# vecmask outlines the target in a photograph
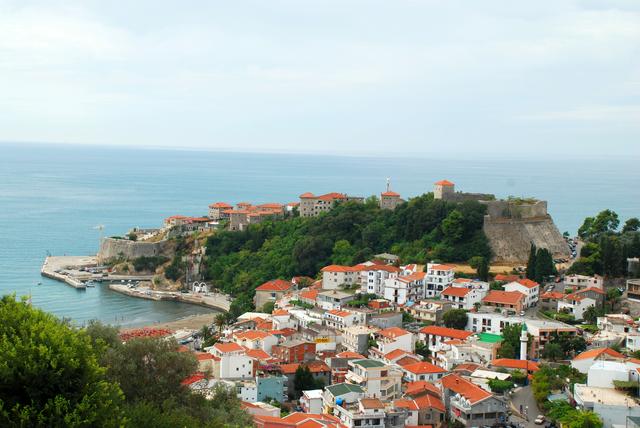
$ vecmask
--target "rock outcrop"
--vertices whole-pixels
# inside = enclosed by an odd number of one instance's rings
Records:
[[[126,239],[103,238],[98,254],[98,259],[101,263],[110,259],[121,257],[130,260],[144,256],[148,257],[161,255],[172,258],[175,245],[175,243],[169,240],[165,240],[157,242],[143,242],[133,241]]]

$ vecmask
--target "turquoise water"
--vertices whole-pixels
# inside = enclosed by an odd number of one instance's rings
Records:
[[[606,208],[614,209],[624,218],[640,215],[640,169],[636,160],[609,162],[596,161],[556,162],[404,158],[338,157],[307,155],[250,154],[21,144],[0,146],[0,293],[32,294],[34,305],[81,323],[93,318],[125,325],[141,325],[209,311],[205,308],[171,302],[154,302],[127,297],[100,287],[83,291],[41,277],[39,271],[46,253],[76,255],[95,254],[98,244],[98,233],[93,227],[103,223],[106,235],[124,234],[131,226],[158,227],[164,217],[174,214],[205,214],[209,203],[216,201],[289,202],[305,191],[319,192],[340,191],[355,195],[368,195],[382,191],[387,177],[392,177],[392,187],[406,197],[430,191],[435,180],[446,178],[454,182],[459,190],[494,193],[498,196],[518,195],[538,197],[549,201],[549,209],[561,231],[575,231],[584,217]]]

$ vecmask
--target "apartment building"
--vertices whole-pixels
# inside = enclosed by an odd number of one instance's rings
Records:
[[[361,197],[355,197],[346,195],[346,194],[334,192],[317,196],[310,192],[306,192],[300,196],[299,212],[301,217],[313,217],[329,211],[335,207],[337,203],[351,201],[362,203],[365,199]]]
[[[384,289],[386,281],[391,278],[397,278],[401,270],[398,267],[390,265],[371,265],[362,268],[359,273],[360,275],[361,291],[364,294],[375,294],[379,296],[384,296]]]
[[[507,292],[518,292],[522,293],[525,297],[523,301],[523,307],[528,308],[537,305],[539,299],[540,289],[540,285],[536,282],[529,279],[520,279],[508,283],[504,285],[504,290]]]
[[[426,276],[424,280],[425,286],[425,298],[438,297],[443,290],[451,285],[454,281],[454,272],[455,266],[442,264],[428,263],[425,270]]]
[[[410,302],[417,302],[425,297],[425,280],[426,274],[423,272],[416,272],[409,275],[400,276],[387,279],[385,282],[384,293],[384,298],[398,305],[404,305]]]
[[[451,286],[446,288],[442,291],[440,296],[442,300],[450,302],[453,308],[460,309],[470,310],[474,308],[476,304],[481,304],[482,299],[486,293],[480,289],[468,288],[453,286]]]
[[[401,388],[402,372],[396,368],[389,366],[378,360],[365,359],[361,360],[353,360],[349,361],[350,368],[345,377],[346,381],[353,384],[360,385],[366,392],[367,398],[379,398],[382,400],[392,400],[400,396],[401,392]]]

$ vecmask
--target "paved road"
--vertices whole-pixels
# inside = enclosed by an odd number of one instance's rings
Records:
[[[528,420],[519,417],[515,412],[511,418],[512,422],[523,424],[527,428],[532,428],[537,427],[533,422],[537,415],[541,413],[538,408],[530,386],[517,388],[510,399],[513,406],[519,413],[522,407],[523,416],[527,416]]]

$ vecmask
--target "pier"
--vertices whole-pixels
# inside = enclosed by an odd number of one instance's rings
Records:
[[[41,270],[41,275],[67,284],[77,289],[86,289],[85,282],[92,279],[92,273],[79,270],[83,267],[97,266],[97,259],[93,256],[48,256],[45,260]]]

